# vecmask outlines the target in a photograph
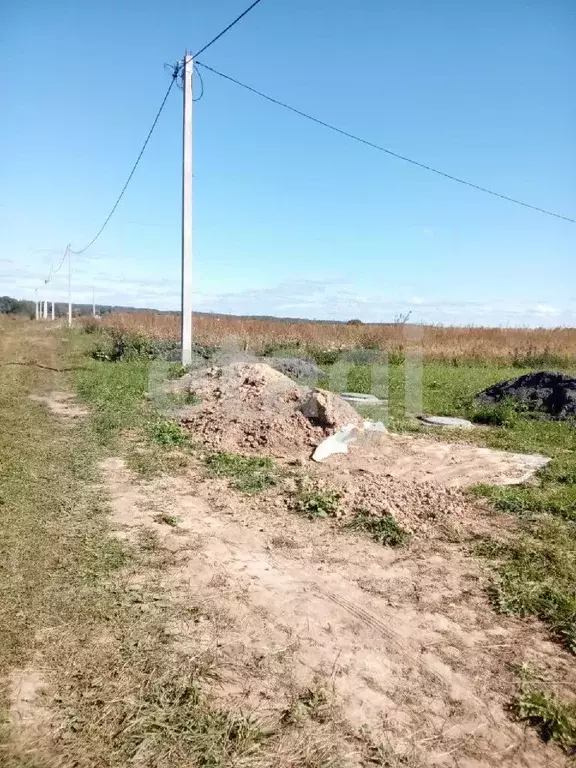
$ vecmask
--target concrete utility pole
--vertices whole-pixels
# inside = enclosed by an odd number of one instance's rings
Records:
[[[184,57],[183,76],[183,164],[182,187],[182,269],[181,292],[181,365],[189,365],[192,360],[192,111],[193,91],[192,87],[193,73],[193,60],[186,50]]]
[[[71,256],[70,243],[67,247],[68,263],[68,326],[71,327],[72,323],[72,304],[71,281]]]
[[[55,305],[54,300],[52,300],[51,305],[51,318],[53,322],[55,318]]]

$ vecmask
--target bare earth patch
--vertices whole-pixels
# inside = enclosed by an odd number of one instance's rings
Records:
[[[461,443],[442,442],[431,438],[389,434],[380,437],[368,433],[361,441],[351,446],[348,454],[329,457],[327,464],[352,472],[364,472],[371,476],[382,475],[405,481],[432,481],[447,487],[462,487],[480,483],[503,485],[523,483],[549,462],[548,458],[540,455],[520,454]]]
[[[45,404],[51,412],[60,417],[65,421],[74,421],[86,417],[88,413],[87,409],[75,402],[74,396],[71,393],[59,391],[53,391],[45,395],[29,395],[30,399]]]
[[[39,723],[48,719],[48,714],[41,700],[40,695],[44,685],[44,681],[42,671],[30,667],[25,669],[14,670],[11,676],[9,690],[10,712],[13,726],[19,729],[38,728]]]
[[[234,494],[223,480],[206,479],[199,466],[192,466],[187,476],[137,483],[119,458],[104,463],[105,482],[112,495],[114,524],[121,536],[140,536],[142,528],[154,532],[160,547],[167,554],[162,578],[172,600],[200,606],[194,620],[169,627],[174,643],[192,655],[212,653],[217,671],[216,693],[227,707],[262,714],[284,712],[299,691],[330,690],[342,714],[342,734],[356,734],[374,745],[391,744],[399,754],[417,754],[422,764],[472,768],[565,766],[562,754],[510,719],[506,708],[515,687],[516,664],[526,662],[551,671],[558,678],[574,679],[573,658],[550,642],[538,623],[496,615],[486,601],[479,564],[429,527],[408,549],[391,550],[322,521],[310,522],[289,511],[281,490],[271,490],[253,498]],[[461,531],[476,527],[483,510],[476,506],[460,512]],[[175,527],[158,521],[162,516],[179,521]],[[495,525],[494,517],[479,525]]]

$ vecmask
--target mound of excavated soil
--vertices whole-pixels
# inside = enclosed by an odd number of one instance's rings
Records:
[[[347,522],[351,521],[356,512],[368,513],[378,519],[391,515],[410,533],[423,537],[438,531],[438,526],[448,525],[452,528],[460,527],[465,516],[467,505],[462,491],[456,488],[445,487],[433,481],[415,481],[409,478],[399,479],[382,474],[359,472],[338,473],[336,469],[323,466],[315,468],[315,484],[321,490],[337,490],[340,495],[340,502],[335,516]]]
[[[528,374],[496,384],[479,393],[477,397],[481,403],[490,404],[497,403],[509,398],[516,400],[523,404],[531,411],[537,412],[553,420],[568,420],[576,417],[576,378],[560,373],[543,371]]]
[[[352,407],[335,394],[299,385],[280,372],[263,363],[236,362],[220,367],[213,367],[191,372],[174,383],[173,390],[194,393],[201,401],[196,405],[188,406],[179,413],[180,423],[196,437],[211,447],[221,450],[252,452],[262,451],[268,455],[285,457],[306,455],[325,438],[347,424],[362,426],[363,420]]]

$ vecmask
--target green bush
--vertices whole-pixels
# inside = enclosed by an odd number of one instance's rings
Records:
[[[356,365],[371,365],[384,363],[386,359],[386,354],[377,349],[365,348],[350,349],[343,355],[343,359]]]
[[[333,365],[341,359],[343,353],[338,349],[319,349],[311,348],[307,352],[318,365]]]
[[[516,349],[512,361],[512,367],[517,368],[548,369],[563,369],[575,367],[576,357],[556,354],[547,348],[541,351],[530,349],[522,351]]]
[[[347,372],[347,391],[368,394],[372,392],[372,371],[370,365],[355,365]]]
[[[266,357],[287,357],[298,356],[301,354],[303,343],[298,340],[287,342],[273,342],[265,344],[262,350],[262,355]]]

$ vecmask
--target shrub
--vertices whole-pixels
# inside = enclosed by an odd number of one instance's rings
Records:
[[[298,356],[303,345],[298,339],[294,341],[284,342],[272,342],[265,344],[262,350],[262,355],[266,357],[281,356]]]
[[[341,359],[342,353],[340,349],[315,349],[313,348],[308,351],[310,355],[318,365],[333,365]]]
[[[110,361],[129,360],[141,357],[151,359],[174,357],[180,350],[180,345],[178,341],[173,339],[158,339],[134,332],[128,332],[121,329],[111,328],[96,345],[93,354],[96,359],[105,359]],[[196,344],[192,346],[194,353],[205,359],[210,359],[217,347]]]
[[[356,365],[348,371],[347,380],[347,391],[368,394],[372,391],[372,373],[370,365]]]
[[[347,351],[344,356],[344,359],[348,362],[358,365],[364,365],[381,364],[386,361],[386,355],[378,349],[372,349],[363,347]]]

